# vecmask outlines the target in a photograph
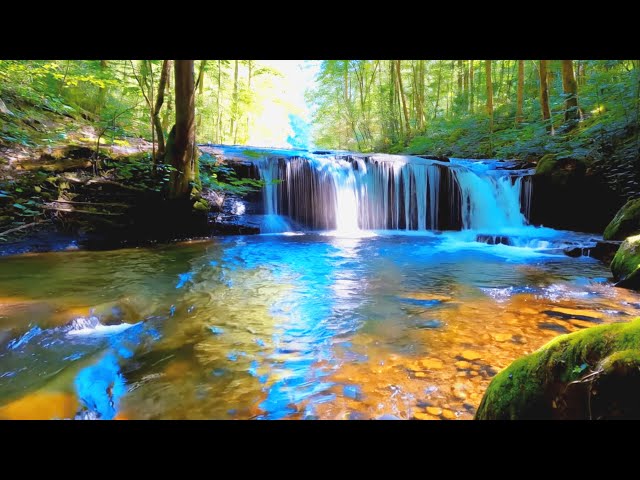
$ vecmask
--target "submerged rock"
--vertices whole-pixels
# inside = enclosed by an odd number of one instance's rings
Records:
[[[621,244],[611,264],[611,270],[615,279],[618,283],[617,286],[628,288],[636,289],[640,288],[640,276],[638,273],[638,268],[640,265],[640,235],[636,235],[628,238]]]
[[[623,240],[627,237],[640,233],[640,199],[636,199],[628,202],[618,211],[613,219],[606,227],[603,236],[603,240]]]
[[[532,354],[518,359],[494,378],[484,395],[475,417],[482,420],[527,419],[585,419],[640,418],[640,318],[628,323],[618,323],[589,328],[567,335],[559,336]]]

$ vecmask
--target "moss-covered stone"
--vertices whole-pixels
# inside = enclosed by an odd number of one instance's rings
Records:
[[[612,324],[594,327],[558,337],[530,355],[518,359],[494,378],[484,395],[476,415],[476,419],[535,419],[636,417],[640,416],[640,371],[637,367],[640,363],[640,317],[632,322]]]
[[[612,261],[611,268],[613,275],[619,286],[627,288],[640,288],[640,275],[638,271],[640,264],[640,235],[636,235],[628,238],[621,244]]]
[[[619,210],[613,219],[606,228],[603,235],[603,240],[624,240],[626,237],[640,233],[640,199],[636,199],[628,202]]]
[[[578,159],[566,157],[559,157],[553,154],[546,154],[538,162],[536,168],[536,175],[550,177],[554,183],[561,185],[566,183],[571,179],[575,177],[582,177],[586,172],[589,163],[583,159]]]
[[[195,202],[193,206],[194,210],[196,210],[202,212],[208,212],[211,208],[209,204],[206,199],[202,198],[200,198]]]

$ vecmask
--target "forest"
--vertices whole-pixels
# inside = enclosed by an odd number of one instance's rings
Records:
[[[640,281],[640,60],[0,60],[0,419],[546,419],[640,418]]]

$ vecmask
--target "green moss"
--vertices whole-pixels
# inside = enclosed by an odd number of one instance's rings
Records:
[[[611,270],[616,281],[623,282],[622,286],[634,288],[640,286],[640,275],[638,272],[640,265],[640,235],[636,235],[628,238],[622,243],[617,251],[611,264]]]
[[[536,173],[540,175],[546,175],[551,173],[555,169],[556,163],[556,155],[552,154],[546,154],[538,161],[536,169]]]
[[[610,361],[618,357],[609,356],[615,353],[624,358],[632,354],[621,352],[636,351],[640,348],[640,318],[628,323],[620,323],[598,326],[558,337],[530,355],[518,359],[494,378],[485,393],[476,415],[476,419],[519,419],[552,418],[555,396],[559,391],[563,391],[568,383],[586,375],[608,356]]]
[[[195,202],[192,208],[198,211],[207,212],[210,210],[210,206],[206,199],[202,198],[201,198]]]
[[[628,202],[619,210],[613,219],[606,228],[603,235],[604,240],[622,240],[628,236],[640,233],[640,199],[636,199]]]

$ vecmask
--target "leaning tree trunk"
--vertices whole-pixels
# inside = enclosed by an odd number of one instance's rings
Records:
[[[570,126],[579,118],[578,95],[578,87],[573,68],[573,60],[562,60],[562,69],[563,91],[566,99],[565,102],[565,114],[564,118],[566,123]]]
[[[153,121],[158,142],[158,147],[156,155],[154,159],[154,165],[165,156],[165,142],[162,123],[160,116],[160,112],[163,104],[167,81],[170,73],[170,60],[164,60],[163,62],[161,74],[158,87],[158,92],[154,108],[152,112]]]
[[[517,101],[516,118],[515,120],[516,124],[522,122],[523,118],[523,102],[524,80],[524,60],[518,60],[518,68],[517,91]]]
[[[175,102],[176,122],[169,136],[167,147],[166,160],[175,168],[171,176],[169,192],[169,199],[188,199],[192,188],[191,182],[195,181],[198,174],[196,165],[195,128],[195,103],[194,60],[175,60]]]
[[[540,101],[542,113],[543,120],[546,124],[547,130],[551,131],[552,127],[549,121],[551,116],[550,113],[549,103],[548,78],[547,70],[548,66],[548,60],[540,60],[539,76],[540,78]]]

